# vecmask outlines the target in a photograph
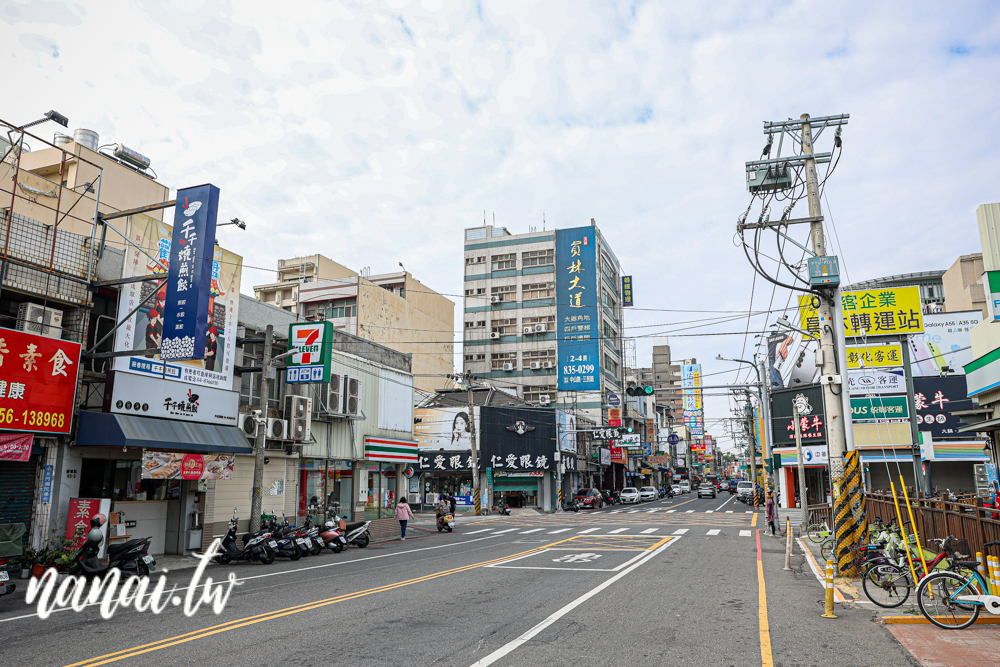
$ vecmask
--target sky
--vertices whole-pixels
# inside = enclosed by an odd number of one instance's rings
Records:
[[[746,381],[715,355],[748,358],[756,351],[754,335],[705,335],[761,331],[780,313],[691,328],[719,312],[786,307],[790,293],[757,279],[734,237],[737,217],[749,206],[744,163],[761,155],[764,121],[849,113],[841,158],[825,189],[823,204],[834,251],[849,281],[948,267],[961,255],[981,251],[974,208],[1000,199],[1000,121],[1000,5],[994,2],[556,2],[444,2],[295,2],[281,9],[273,3],[184,0],[75,2],[0,0],[7,89],[0,118],[20,125],[53,108],[70,118],[70,129],[84,127],[149,156],[160,181],[172,188],[209,182],[221,187],[221,218],[241,217],[248,229],[221,228],[220,244],[244,256],[243,292],[273,280],[277,259],[319,252],[356,270],[394,271],[400,262],[420,281],[462,303],[462,229],[494,219],[513,233],[586,225],[593,217],[633,281],[636,307],[625,315],[626,335],[636,337],[637,365],[649,366],[653,337],[669,332],[674,357],[699,359],[712,382]],[[731,400],[715,395],[706,400],[710,434],[725,437],[719,418],[730,417]],[[817,142],[817,151],[830,150],[830,130]],[[62,129],[51,123],[34,129],[43,133]],[[803,201],[791,217],[808,215]]]

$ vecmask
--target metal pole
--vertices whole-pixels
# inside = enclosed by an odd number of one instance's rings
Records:
[[[797,404],[793,401],[793,409],[794,429],[797,454],[798,484],[799,482],[799,500],[801,512],[801,521],[800,532],[805,531],[808,525],[808,507],[806,489],[806,483],[804,465],[804,458],[801,439],[800,415]]]
[[[470,428],[471,437],[470,441],[471,445],[471,462],[473,481],[473,487],[474,515],[479,516],[482,510],[480,493],[479,474],[477,455],[477,440],[473,386],[469,377],[464,378],[468,383],[468,393]]]
[[[751,422],[748,429],[748,441],[750,453],[751,479],[753,484],[751,494],[751,500],[755,510],[758,505],[759,500],[758,491],[758,481],[756,459],[756,439],[754,435],[755,431],[755,424],[752,423],[753,415],[752,409],[750,405],[749,395],[747,398],[747,406],[745,412],[747,420]]]
[[[913,464],[913,474],[915,482],[915,492],[924,491],[927,496],[922,480],[922,464],[919,443],[919,433],[916,419],[914,382],[910,362],[910,354],[907,337],[901,334],[900,339],[902,354],[902,361],[906,386],[911,443],[911,449]]]
[[[556,463],[557,483],[555,503],[555,512],[561,511],[562,485],[562,475],[563,461],[561,445],[561,440],[558,419],[556,425],[556,451],[557,459]]]
[[[770,378],[765,365],[763,357],[759,361],[759,366],[758,377],[760,382],[761,390],[760,400],[762,413],[764,439],[766,450],[766,461],[772,461],[773,436],[770,415]],[[771,480],[773,480],[775,498],[780,497],[780,477],[772,466]]]
[[[255,463],[251,504],[251,515],[249,521],[249,532],[253,533],[260,529],[262,506],[262,491],[264,468],[264,458],[267,417],[267,407],[269,387],[269,378],[272,350],[273,325],[267,324],[265,333],[263,365],[261,376],[260,406],[262,423],[258,423],[258,432],[255,444]]]

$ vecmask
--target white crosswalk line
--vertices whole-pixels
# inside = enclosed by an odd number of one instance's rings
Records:
[[[674,535],[683,535],[687,533],[689,529],[679,529],[673,532]]]
[[[667,510],[666,514],[667,513],[674,513],[678,510],[674,509],[670,509],[672,510]]]
[[[494,534],[501,534],[519,530],[518,528],[513,528],[504,530],[500,531],[498,531]]]
[[[641,531],[641,534],[650,534],[655,532],[659,529],[657,528],[652,528]]]
[[[710,536],[714,536],[719,535],[721,531],[718,529],[714,529],[707,531],[706,535]]]
[[[608,532],[608,534],[615,534],[624,532],[628,530],[628,528],[622,528],[614,530]]]
[[[724,513],[731,514],[734,512],[732,510],[728,510],[730,511],[727,511]]]
[[[751,514],[754,512],[749,510],[748,511],[744,511],[746,512],[744,513]]]
[[[599,528],[593,528],[589,529],[586,529],[581,531],[580,530],[578,534],[586,534],[595,532],[601,529]]]
[[[543,530],[542,528],[537,528],[539,529],[534,529],[521,532],[520,534],[524,535],[525,534],[529,534],[539,532]]]
[[[686,513],[694,513],[694,510],[688,510],[686,511],[684,512]]]
[[[739,532],[739,536],[744,537],[748,537],[752,536],[752,531],[748,530],[740,530]]]
[[[704,513],[714,513],[714,511],[712,510],[708,510]]]
[[[565,529],[554,530],[556,531],[551,531],[546,534],[557,534],[565,532],[566,532],[572,529],[569,528],[563,528]]]
[[[627,513],[637,513],[641,510],[631,510]]]
[[[462,533],[466,535],[471,535],[484,532],[489,532],[493,530],[492,528],[485,528],[487,529],[482,529],[474,531],[466,532]]]
[[[654,509],[646,512],[647,513],[652,514],[656,512],[658,510]]]

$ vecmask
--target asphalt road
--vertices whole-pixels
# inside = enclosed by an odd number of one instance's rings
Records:
[[[782,572],[785,541],[763,536],[763,520],[727,495],[702,501],[687,495],[673,500],[560,515],[472,518],[460,522],[454,534],[440,534],[418,521],[409,539],[269,565],[210,566],[205,573],[217,581],[234,572],[241,581],[218,616],[205,606],[191,617],[170,604],[159,614],[120,608],[110,621],[102,619],[96,607],[56,612],[42,621],[25,605],[22,591],[0,600],[0,643],[4,665],[309,665],[629,665],[913,665],[908,653],[866,611],[842,610],[838,620],[820,619],[822,590],[811,573]],[[166,574],[170,585],[188,586],[193,569]],[[762,601],[758,581],[758,552],[767,590]]]

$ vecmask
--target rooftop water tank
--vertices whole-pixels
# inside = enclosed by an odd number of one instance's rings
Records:
[[[116,143],[114,148],[113,155],[119,159],[141,169],[147,169],[150,165],[150,159],[143,155],[127,147],[120,143]]]
[[[60,132],[56,132],[54,135],[54,139],[53,142],[55,146],[60,146],[65,145],[72,142],[73,138],[70,136]]]
[[[91,130],[81,128],[75,130],[73,134],[73,141],[87,148],[96,152],[98,149],[99,134]]]

